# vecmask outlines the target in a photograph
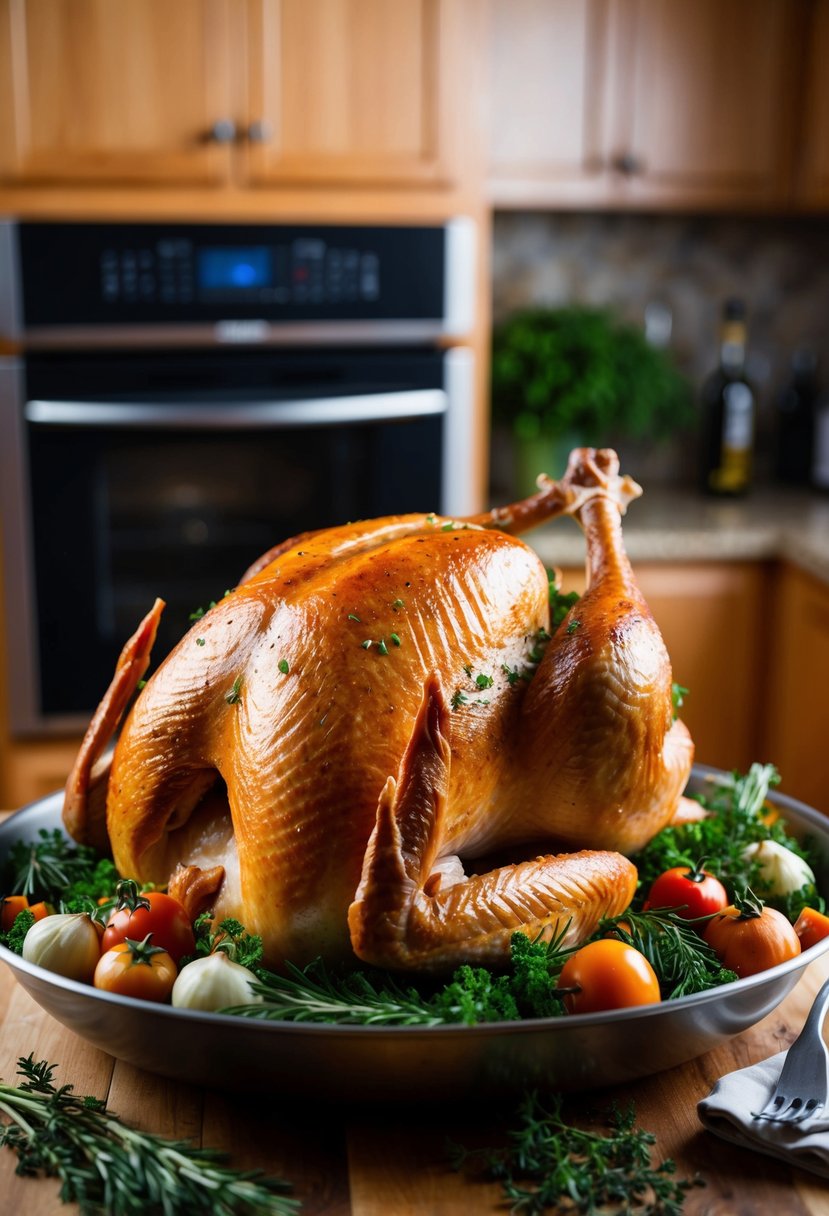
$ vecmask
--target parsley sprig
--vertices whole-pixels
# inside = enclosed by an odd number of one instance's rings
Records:
[[[226,953],[230,960],[251,970],[256,974],[269,974],[261,968],[263,949],[261,936],[248,933],[242,924],[234,918],[225,918],[215,926],[211,913],[207,911],[200,914],[196,919],[193,926],[195,941],[195,950],[193,954],[181,960],[180,968],[193,959],[203,957],[216,952]]]
[[[19,1086],[0,1085],[0,1110],[9,1121],[0,1132],[0,1145],[10,1147],[18,1156],[18,1174],[51,1176],[61,1180],[60,1199],[65,1203],[78,1202],[82,1216],[129,1216],[163,1210],[165,1216],[191,1216],[199,1212],[228,1216],[291,1216],[299,1210],[299,1202],[286,1194],[290,1186],[259,1171],[237,1171],[224,1164],[222,1153],[138,1131],[127,1126],[97,1098],[74,1096],[71,1085],[55,1086],[55,1066],[30,1056],[18,1060],[18,1074],[26,1078]]]
[[[501,1183],[503,1198],[512,1212],[538,1216],[546,1212],[594,1215],[600,1212],[622,1212],[630,1216],[679,1216],[686,1192],[700,1181],[676,1179],[674,1163],[668,1159],[654,1167],[650,1157],[656,1136],[635,1126],[635,1110],[632,1105],[624,1110],[613,1104],[606,1117],[606,1132],[583,1129],[564,1120],[562,1099],[557,1095],[544,1102],[536,1093],[528,1093],[520,1103],[504,1147],[469,1150],[454,1144],[449,1146],[450,1161],[454,1169],[472,1168]]]

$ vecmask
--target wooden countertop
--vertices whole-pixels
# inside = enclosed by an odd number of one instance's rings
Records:
[[[443,1105],[433,1111],[384,1110],[347,1114],[280,1103],[278,1096],[242,1098],[161,1079],[118,1061],[86,1043],[40,1010],[4,966],[0,967],[0,1077],[14,1082],[17,1057],[30,1053],[59,1065],[58,1082],[73,1084],[77,1093],[99,1095],[128,1123],[162,1135],[188,1138],[230,1152],[233,1165],[260,1169],[291,1180],[307,1216],[452,1216],[501,1211],[498,1186],[470,1181],[447,1168],[445,1146],[447,1138],[466,1145],[492,1144],[500,1112]],[[757,1026],[691,1063],[625,1087],[569,1099],[564,1113],[574,1115],[591,1107],[603,1110],[612,1097],[623,1105],[635,1101],[638,1126],[656,1133],[655,1159],[674,1158],[678,1177],[700,1176],[707,1185],[689,1192],[683,1211],[689,1216],[761,1216],[824,1216],[829,1210],[829,1182],[722,1141],[700,1128],[695,1107],[721,1074],[757,1061],[788,1046],[800,1030],[815,993],[829,971],[829,958],[813,964],[784,1003]],[[55,1181],[16,1178],[14,1157],[8,1149],[0,1154],[0,1210],[20,1216],[54,1216],[78,1212],[60,1203]]]

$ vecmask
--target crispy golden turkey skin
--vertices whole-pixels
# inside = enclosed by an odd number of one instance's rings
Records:
[[[623,912],[633,894],[637,871],[626,858],[671,821],[690,771],[694,747],[683,724],[673,720],[670,663],[657,627],[636,585],[622,542],[621,515],[640,487],[619,473],[615,452],[577,449],[561,482],[541,477],[539,493],[519,504],[466,520],[420,515],[391,517],[305,534],[271,550],[189,631],[140,692],[124,723],[110,764],[100,758],[147,665],[162,605],[159,600],[127,645],[67,784],[64,819],[71,836],[110,848],[121,873],[170,887],[193,912],[204,905],[262,935],[268,964],[350,957],[393,968],[428,970],[506,959],[513,931],[583,940],[603,917]],[[564,512],[577,518],[587,544],[588,589],[551,637],[548,577],[536,554],[514,534]]]

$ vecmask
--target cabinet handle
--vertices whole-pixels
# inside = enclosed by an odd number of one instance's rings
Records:
[[[237,132],[236,124],[230,119],[220,119],[215,122],[208,132],[208,139],[212,142],[223,144],[231,143],[235,140]]]
[[[247,130],[247,137],[250,142],[259,144],[270,142],[273,137],[273,129],[271,124],[265,120],[260,119],[250,123]]]
[[[612,163],[615,170],[627,176],[637,175],[643,173],[645,167],[643,161],[630,152],[618,155],[614,158]]]

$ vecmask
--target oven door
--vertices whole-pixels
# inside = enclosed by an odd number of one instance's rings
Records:
[[[158,594],[166,603],[155,656],[162,658],[190,626],[192,615],[228,590],[253,560],[277,542],[303,531],[361,518],[423,510],[462,512],[469,430],[461,423],[459,351],[299,351],[249,351],[31,357],[27,362],[17,438],[24,476],[16,478],[18,503],[3,506],[16,522],[7,561],[9,634],[24,644],[11,663],[10,716],[16,734],[73,729],[85,724],[110,679],[120,648]]]

